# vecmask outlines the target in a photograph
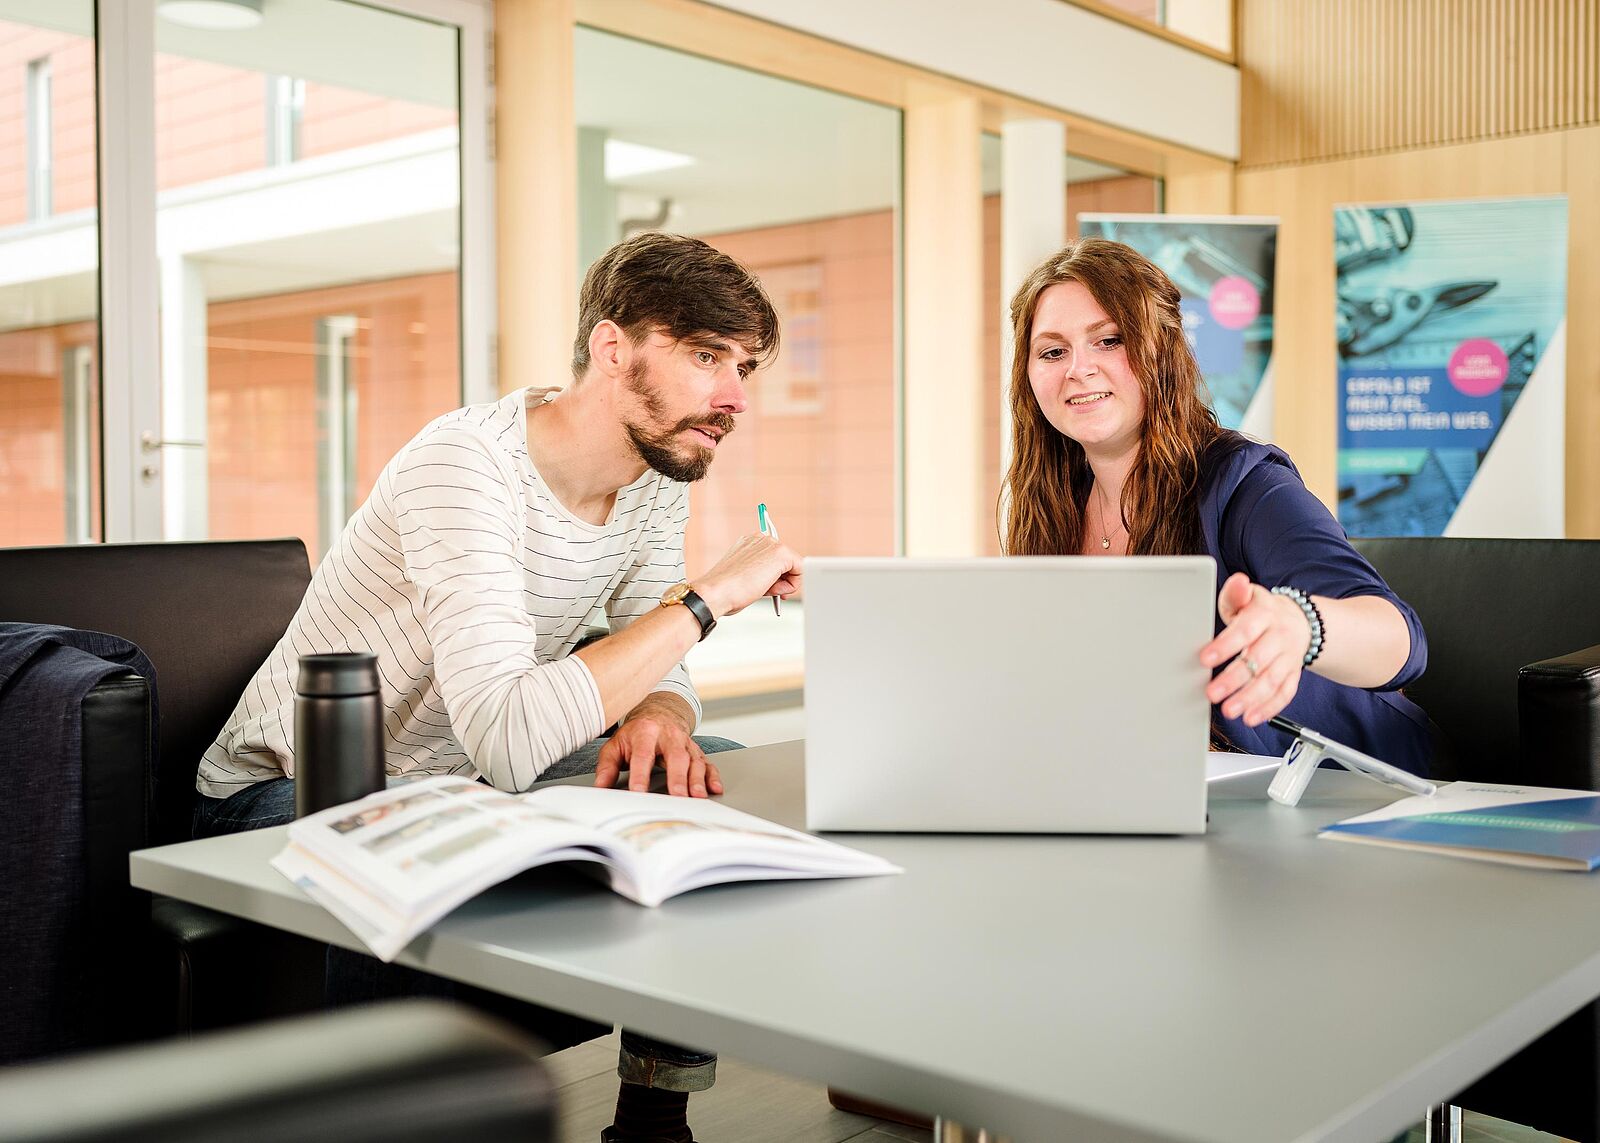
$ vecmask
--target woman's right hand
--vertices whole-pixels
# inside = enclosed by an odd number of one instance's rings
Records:
[[[802,573],[799,556],[780,541],[759,533],[742,536],[710,570],[690,581],[717,618],[736,613],[753,602],[768,595],[786,598],[799,590]]]

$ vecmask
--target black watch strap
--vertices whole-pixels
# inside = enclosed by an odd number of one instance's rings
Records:
[[[698,593],[691,589],[685,593],[681,601],[695,617],[700,624],[701,630],[700,640],[703,641],[717,625],[717,620],[709,607]]]

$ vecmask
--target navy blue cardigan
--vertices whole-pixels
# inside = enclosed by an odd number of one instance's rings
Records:
[[[1286,585],[1335,600],[1375,594],[1396,605],[1411,633],[1408,661],[1392,679],[1371,690],[1338,684],[1308,670],[1302,674],[1298,692],[1282,713],[1290,719],[1390,763],[1419,774],[1428,774],[1434,744],[1428,718],[1398,690],[1420,677],[1426,667],[1427,641],[1415,611],[1393,593],[1369,562],[1356,552],[1326,506],[1307,490],[1289,457],[1281,450],[1228,431],[1209,451],[1202,464],[1200,510],[1204,550],[1217,561],[1218,591],[1229,575],[1241,571],[1263,587]],[[1238,748],[1253,754],[1283,754],[1291,737],[1267,725],[1251,728],[1236,719],[1224,719],[1216,709],[1217,725]],[[1330,625],[1327,641],[1336,645],[1340,632]]]

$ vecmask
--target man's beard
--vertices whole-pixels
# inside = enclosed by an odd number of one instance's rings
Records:
[[[636,454],[652,470],[672,480],[687,483],[697,482],[705,476],[715,456],[715,448],[690,444],[688,456],[682,451],[685,447],[679,438],[683,432],[696,428],[715,428],[724,437],[736,427],[734,416],[726,413],[710,412],[684,418],[664,431],[652,432],[631,421],[624,426]],[[659,420],[663,413],[661,399],[648,386],[646,365],[641,361],[635,364],[627,376],[627,387],[638,397],[651,421]]]

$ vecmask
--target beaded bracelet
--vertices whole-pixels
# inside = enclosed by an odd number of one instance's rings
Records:
[[[1310,627],[1311,638],[1302,664],[1303,668],[1311,666],[1323,650],[1324,638],[1323,622],[1319,610],[1309,594],[1297,588],[1281,585],[1271,589],[1271,593],[1286,596],[1301,608]]]

